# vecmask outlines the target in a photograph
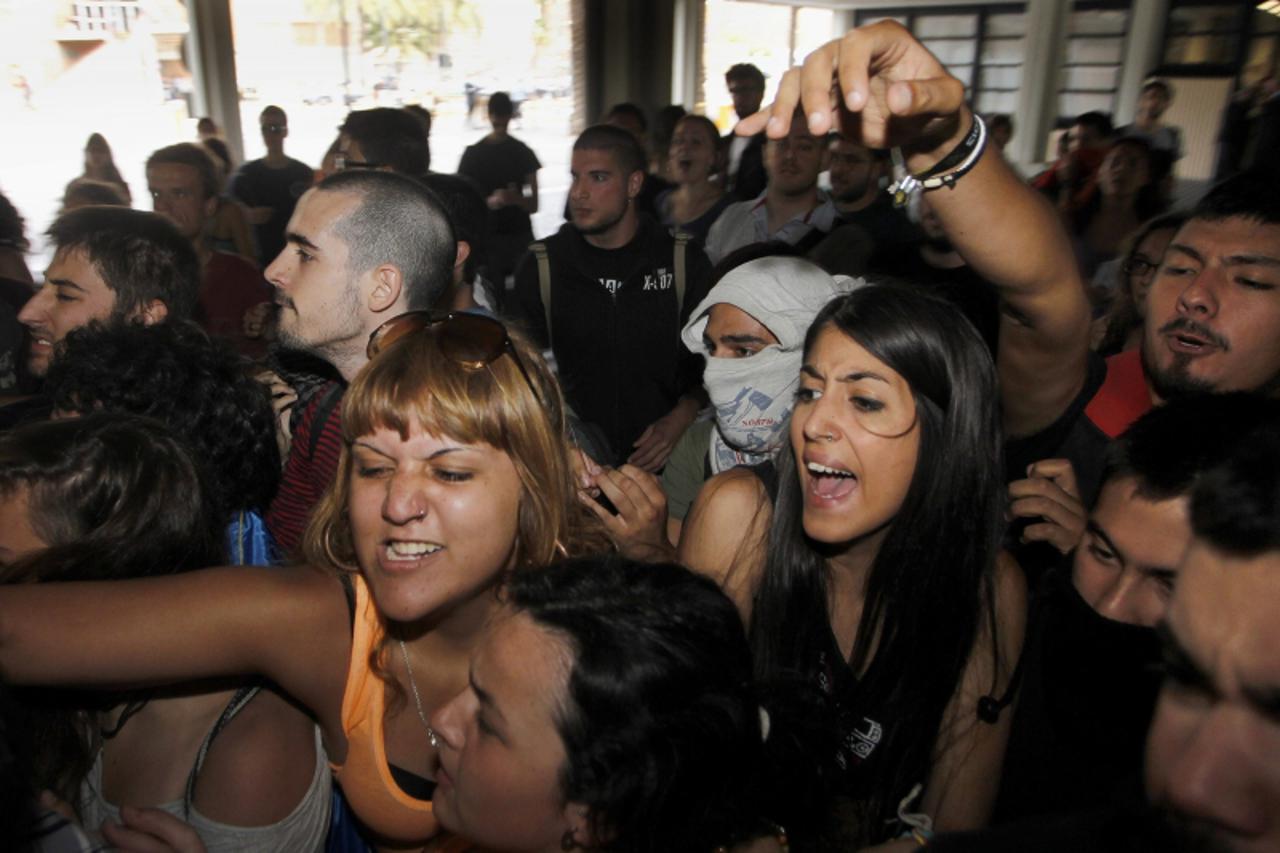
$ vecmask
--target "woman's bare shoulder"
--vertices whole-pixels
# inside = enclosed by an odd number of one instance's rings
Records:
[[[694,502],[682,530],[677,554],[680,562],[716,581],[737,604],[745,619],[749,614],[750,600],[760,573],[763,569],[772,509],[768,492],[760,479],[747,468],[734,468],[716,475],[705,483]]]
[[[310,788],[315,776],[317,763],[324,762],[323,752],[317,748],[316,723],[291,700],[268,687],[263,687],[248,701],[213,742],[198,780],[195,802],[200,812],[212,820],[242,826],[263,826],[277,823],[290,815]],[[328,773],[328,767],[320,767],[321,772]]]

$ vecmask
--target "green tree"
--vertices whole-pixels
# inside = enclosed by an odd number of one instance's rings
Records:
[[[320,18],[350,22],[359,21],[362,50],[382,49],[386,54],[403,60],[415,55],[433,59],[442,52],[451,31],[464,30],[479,33],[481,25],[475,10],[468,0],[307,0],[308,13]]]

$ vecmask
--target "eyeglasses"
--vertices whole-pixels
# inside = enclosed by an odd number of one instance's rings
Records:
[[[340,171],[353,168],[374,169],[382,168],[383,164],[374,162],[360,161],[349,159],[348,156],[342,153],[335,154],[334,162],[336,170]]]
[[[287,124],[280,124],[270,123],[268,124],[262,124],[260,129],[264,132],[277,133],[281,133],[287,130]]]
[[[372,359],[396,341],[409,335],[429,330],[434,330],[440,350],[445,357],[469,370],[478,370],[492,363],[505,353],[510,355],[535,398],[545,406],[545,401],[522,361],[504,325],[497,319],[480,314],[461,312],[453,312],[441,315],[428,311],[410,311],[387,320],[371,333],[366,350],[367,358]]]
[[[1121,266],[1121,270],[1127,275],[1136,275],[1140,276],[1145,275],[1160,266],[1158,262],[1153,262],[1145,258],[1139,256],[1135,256],[1126,260]]]

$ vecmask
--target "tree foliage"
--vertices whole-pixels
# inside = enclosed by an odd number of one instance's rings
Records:
[[[432,59],[443,51],[450,33],[459,29],[479,33],[481,26],[478,15],[468,0],[308,0],[308,11],[315,17],[339,21],[344,15],[350,24],[360,23],[361,48],[366,51],[379,50],[402,59],[417,55]]]

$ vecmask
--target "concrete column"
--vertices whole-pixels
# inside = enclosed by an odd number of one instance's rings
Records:
[[[596,121],[610,105],[625,101],[637,103],[651,115],[658,108],[667,104],[674,90],[673,69],[675,62],[676,0],[588,0],[584,3],[586,67],[588,74],[586,85],[587,121]]]
[[[1113,118],[1117,126],[1128,123],[1133,119],[1142,82],[1162,61],[1162,40],[1168,8],[1168,0],[1132,0],[1124,55],[1125,59],[1117,93],[1116,113]]]
[[[1070,0],[1028,0],[1026,7],[1026,29],[1022,83],[1018,96],[1018,109],[1014,116],[1017,131],[1010,147],[1012,159],[1023,166],[1042,161],[1044,149],[1057,112],[1057,92],[1067,30]]]
[[[243,161],[244,153],[231,21],[230,0],[193,0],[187,4],[190,30],[188,50],[195,87],[195,101],[197,112],[212,116],[223,130],[224,136],[236,160]]]

